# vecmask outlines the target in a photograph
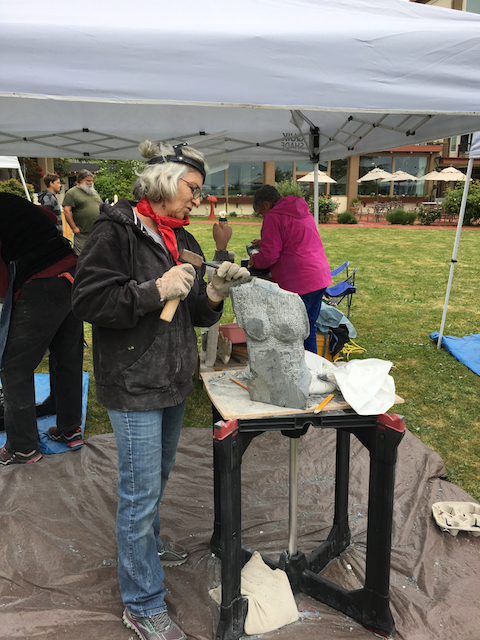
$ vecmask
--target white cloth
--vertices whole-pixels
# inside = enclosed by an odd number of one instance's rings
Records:
[[[298,611],[287,575],[280,569],[273,570],[265,564],[259,552],[255,551],[250,559],[243,568],[241,574],[241,595],[248,599],[248,609],[246,617],[244,630],[247,635],[263,634],[277,629],[298,620]],[[221,603],[221,585],[208,591],[214,602]]]
[[[373,358],[364,360],[356,359],[336,367],[332,374],[346,402],[360,415],[376,415],[386,412],[395,402],[395,384],[393,378],[388,373],[392,366],[391,362]]]
[[[336,366],[330,361],[318,355],[306,350],[305,353],[305,359],[307,367],[311,374],[311,379],[309,389],[309,394],[316,395],[330,393],[338,389],[336,382],[333,376],[333,372],[336,370]]]

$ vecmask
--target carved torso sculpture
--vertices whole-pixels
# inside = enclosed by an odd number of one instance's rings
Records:
[[[241,378],[246,381],[251,400],[287,407],[306,409],[311,375],[305,363],[304,340],[309,335],[309,325],[307,313],[303,302],[298,295],[284,290],[274,283],[255,278],[249,283],[233,288],[231,293],[237,324],[244,329],[247,343],[249,363]]]

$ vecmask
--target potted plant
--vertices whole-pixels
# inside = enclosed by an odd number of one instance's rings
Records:
[[[352,201],[352,205],[350,209],[351,213],[354,215],[359,214],[361,209],[361,200],[359,196],[356,196]]]

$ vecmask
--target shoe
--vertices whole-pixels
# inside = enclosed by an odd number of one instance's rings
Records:
[[[51,440],[67,444],[68,448],[75,449],[81,447],[84,443],[82,433],[80,427],[71,431],[60,433],[57,427],[50,427],[48,430],[48,436]]]
[[[35,449],[29,452],[8,451],[5,446],[0,449],[0,464],[4,465],[15,464],[21,464],[32,463],[36,462],[42,458],[42,455],[40,451]]]
[[[158,553],[162,564],[162,566],[179,566],[183,564],[189,557],[189,553],[184,547],[179,544],[174,543],[170,542],[166,542],[162,548]]]
[[[147,617],[141,617],[131,614],[126,607],[123,613],[123,621],[127,628],[132,629],[138,636],[142,640],[187,640],[187,636],[182,631],[170,618],[167,612],[162,613]]]

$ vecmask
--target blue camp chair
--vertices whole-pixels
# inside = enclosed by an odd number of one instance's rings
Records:
[[[347,298],[347,319],[350,315],[350,311],[353,295],[356,291],[355,282],[355,274],[357,269],[354,269],[349,275],[349,261],[347,261],[337,268],[331,271],[332,278],[345,271],[346,276],[345,279],[333,284],[327,288],[325,294],[328,299],[328,303],[337,306],[345,298]]]

